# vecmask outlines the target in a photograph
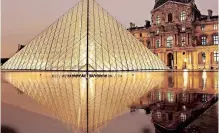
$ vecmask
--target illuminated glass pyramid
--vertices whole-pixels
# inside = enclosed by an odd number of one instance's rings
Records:
[[[2,66],[2,69],[27,70],[61,70],[84,71],[122,71],[147,70],[168,69],[163,62],[143,45],[117,21],[110,15],[94,0],[81,0],[76,6],[71,9],[25,46],[22,50],[17,53]]]

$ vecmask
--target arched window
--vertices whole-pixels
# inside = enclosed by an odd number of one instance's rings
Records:
[[[168,16],[168,22],[172,22],[173,17],[172,13],[169,13]]]
[[[204,64],[205,62],[206,56],[205,52],[200,52],[198,55],[198,64]]]
[[[173,43],[173,38],[174,37],[170,36],[168,37],[167,38],[167,47],[172,47]]]
[[[160,16],[158,16],[160,15],[156,16],[156,24],[160,24]]]
[[[140,33],[140,37],[142,37],[142,33]]]

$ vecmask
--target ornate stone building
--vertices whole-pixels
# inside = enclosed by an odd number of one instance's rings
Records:
[[[212,10],[208,9],[208,15],[202,15],[195,4],[194,0],[155,0],[155,5],[151,13],[151,22],[146,20],[145,26],[137,27],[134,23],[130,23],[130,27],[128,30],[136,37],[146,46],[171,68],[176,69],[218,69],[219,56],[218,47],[218,16],[213,16]]]

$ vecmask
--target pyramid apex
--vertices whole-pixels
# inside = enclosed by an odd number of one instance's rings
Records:
[[[35,38],[21,50],[17,53],[2,66],[2,69],[25,70],[35,70],[58,71],[135,71],[150,70],[167,69],[164,63],[141,43],[116,20],[106,11],[93,0],[81,0],[80,2],[50,26],[43,32]],[[92,3],[88,7],[88,3]]]

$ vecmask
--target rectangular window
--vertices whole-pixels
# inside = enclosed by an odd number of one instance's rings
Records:
[[[214,35],[213,38],[213,43],[215,44],[219,44],[218,41],[218,35]]]
[[[160,16],[157,16],[156,19],[156,23],[157,25],[160,24]]]
[[[204,31],[205,25],[201,25],[201,30]]]
[[[213,27],[214,30],[217,30],[218,29],[218,25],[216,24],[214,24]]]
[[[161,43],[160,45],[160,40],[156,40],[156,48],[160,48],[160,47]]]
[[[204,44],[204,47],[207,43],[207,39],[204,35],[202,38],[201,36],[201,42],[203,46]]]
[[[219,52],[218,51],[214,51],[214,62],[219,62]]]
[[[142,37],[142,33],[140,33],[140,37]]]
[[[173,43],[173,37],[171,36],[170,35],[167,39],[167,47],[172,47]]]
[[[184,11],[180,13],[180,19],[181,21],[185,21],[186,19],[186,12]]]
[[[181,41],[181,46],[185,46],[186,41],[186,37],[184,36],[182,36]]]

